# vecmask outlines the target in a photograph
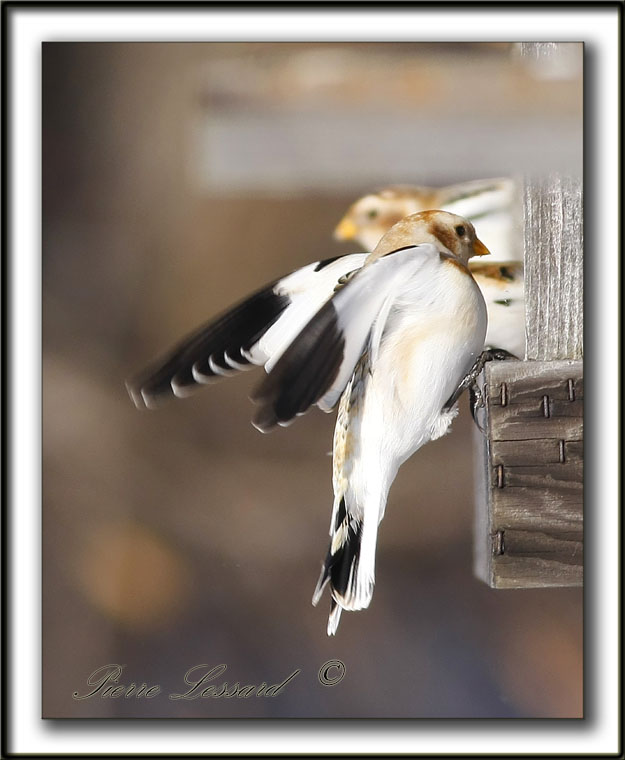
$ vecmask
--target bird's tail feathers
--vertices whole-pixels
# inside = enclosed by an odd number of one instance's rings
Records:
[[[368,607],[372,597],[375,579],[374,574],[375,548],[378,525],[370,526],[352,514],[347,513],[344,496],[340,501],[335,516],[330,545],[312,600],[313,606],[317,604],[326,585],[329,584],[332,599],[327,631],[329,635],[335,635],[338,626],[342,609],[359,610]]]

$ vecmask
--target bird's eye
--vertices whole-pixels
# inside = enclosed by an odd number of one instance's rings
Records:
[[[455,227],[455,230],[459,237],[463,237],[465,235],[466,231],[465,227],[463,225],[459,225]]]
[[[367,212],[368,219],[372,219],[376,218],[378,214],[378,210],[376,209],[372,209]]]

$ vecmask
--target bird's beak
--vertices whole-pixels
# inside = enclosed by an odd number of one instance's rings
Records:
[[[490,255],[490,251],[488,249],[483,243],[483,242],[476,238],[476,239],[473,245],[473,251],[475,256],[479,256]]]
[[[334,232],[334,237],[339,240],[351,240],[355,238],[357,233],[357,227],[351,220],[345,217],[337,226]]]

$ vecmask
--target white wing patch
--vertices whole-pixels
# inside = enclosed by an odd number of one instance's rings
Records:
[[[247,358],[255,364],[263,364],[267,372],[271,371],[288,346],[316,313],[333,294],[339,279],[345,275],[362,267],[368,255],[367,253],[345,255],[316,271],[317,263],[306,266],[279,281],[274,288],[275,294],[288,296],[292,301],[285,312],[250,351]]]
[[[369,338],[376,353],[396,291],[415,275],[431,259],[439,260],[439,251],[433,244],[423,244],[378,259],[362,268],[332,300],[338,314],[338,327],[342,331],[345,341],[344,357],[338,374],[331,386],[317,404],[324,412],[333,409],[346,386]]]

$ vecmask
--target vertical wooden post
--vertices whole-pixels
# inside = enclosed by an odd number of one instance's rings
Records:
[[[561,359],[581,359],[583,355],[583,228],[581,179],[552,175],[545,178],[526,179],[524,190],[524,257],[526,308],[526,357],[531,360],[546,361]]]
[[[581,177],[552,174],[524,179],[523,211],[526,318],[526,361],[490,362],[480,378],[485,398],[484,419],[485,436],[480,436],[474,550],[474,573],[493,588],[517,588],[582,585],[583,577],[583,221]],[[522,43],[520,52],[539,66],[542,57],[558,55],[557,43]]]

